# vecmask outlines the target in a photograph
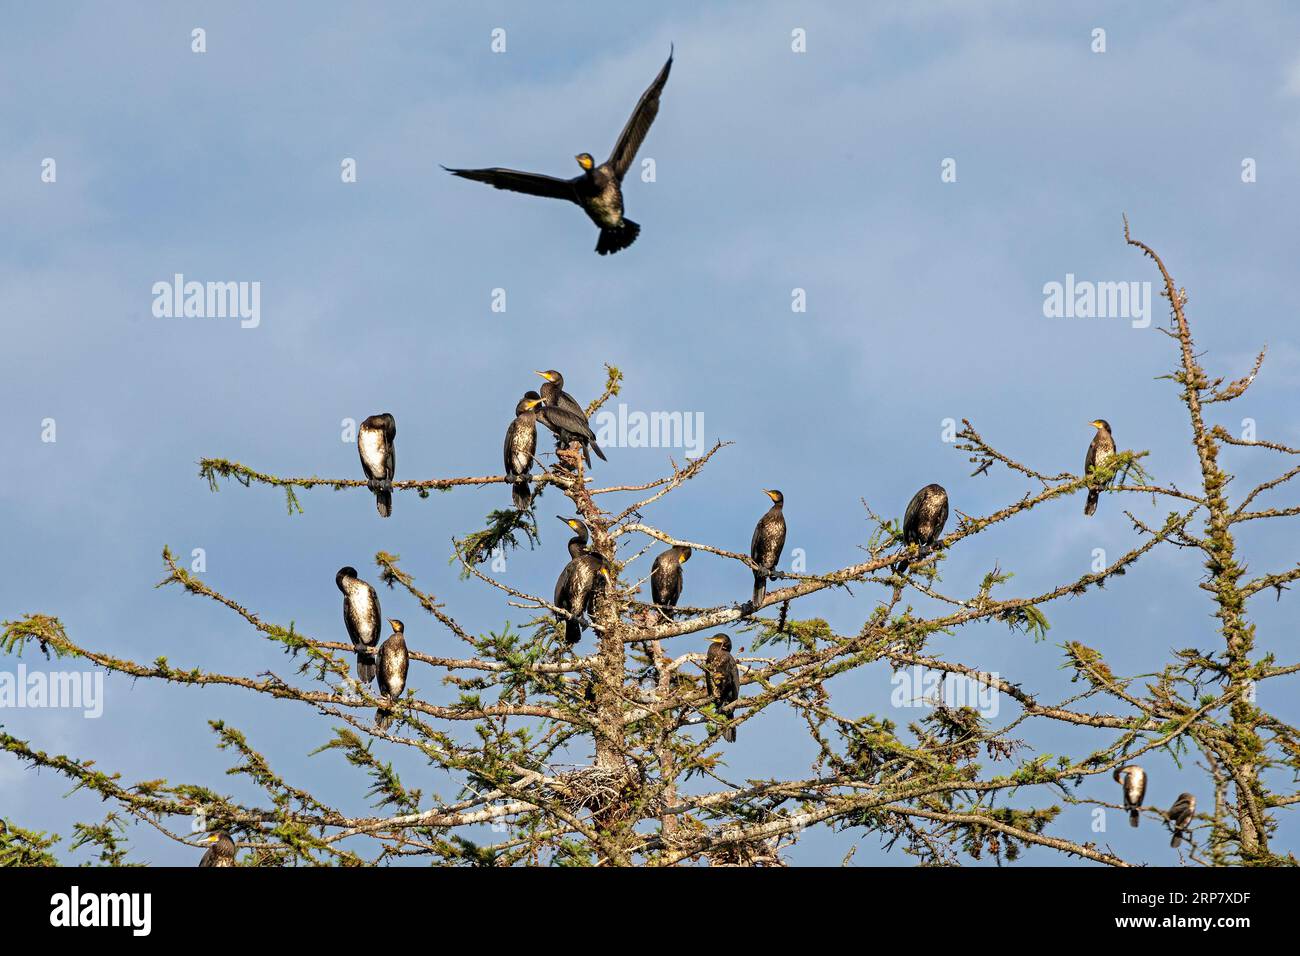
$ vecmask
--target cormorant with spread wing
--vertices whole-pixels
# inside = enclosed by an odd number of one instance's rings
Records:
[[[512,483],[512,494],[514,507],[520,511],[526,510],[531,502],[530,481],[530,469],[535,456],[537,440],[536,433],[537,410],[534,402],[542,397],[537,392],[529,390],[516,405],[515,416],[507,430],[504,445],[505,474]]]
[[[1085,476],[1090,475],[1095,468],[1103,466],[1108,458],[1115,454],[1116,447],[1109,423],[1105,420],[1099,419],[1089,423],[1097,430],[1091,442],[1085,458]],[[1084,514],[1090,516],[1095,513],[1099,501],[1100,487],[1089,487]]]
[[[368,486],[375,495],[378,513],[385,518],[391,516],[392,496],[392,483],[395,472],[395,419],[390,413],[368,416],[358,428],[357,443],[361,462],[368,481]]]
[[[560,409],[580,417],[587,426],[587,431],[591,434],[590,447],[601,460],[608,460],[596,442],[589,423],[585,409],[571,394],[564,390],[564,379],[561,373],[553,369],[552,370],[534,372],[545,380],[541,388],[541,395],[547,406]],[[584,445],[583,452],[587,467],[591,465],[590,455]]]
[[[684,578],[682,565],[691,557],[692,549],[686,546],[674,546],[656,556],[650,576],[653,603],[666,613],[677,605],[683,588]]]
[[[658,75],[644,93],[620,135],[608,159],[597,167],[590,153],[580,152],[575,158],[583,172],[572,180],[503,168],[467,169],[443,168],[454,175],[488,184],[497,188],[548,198],[567,200],[579,204],[601,231],[595,251],[601,255],[615,253],[631,245],[639,235],[640,225],[625,218],[621,185],[658,111],[660,95],[667,81],[673,60],[670,50],[670,56]]]
[[[786,524],[783,514],[783,494],[778,490],[764,490],[774,503],[756,525],[751,542],[750,558],[764,571],[755,570],[752,606],[756,611],[765,597],[766,583],[780,559],[786,537]]]
[[[562,609],[566,644],[573,645],[579,641],[584,628],[583,614],[590,611],[593,598],[597,592],[601,581],[608,582],[608,570],[603,559],[598,553],[588,550],[589,534],[586,526],[580,519],[557,516],[575,532],[575,536],[568,541],[569,560],[556,581],[553,604]]]
[[[720,716],[725,720],[729,721],[734,718],[734,712],[728,709],[724,709],[725,705],[735,702],[739,698],[740,678],[737,663],[730,653],[732,645],[729,635],[719,634],[712,638],[706,656],[705,665],[706,687]],[[724,732],[724,739],[728,742],[735,742],[737,736],[735,727],[728,727]]]
[[[915,545],[928,548],[934,545],[941,536],[949,514],[948,496],[946,490],[938,484],[929,484],[918,491],[908,503],[903,522],[903,543],[906,548]],[[910,559],[903,559],[893,565],[893,571],[897,574],[903,574],[910,565]]]

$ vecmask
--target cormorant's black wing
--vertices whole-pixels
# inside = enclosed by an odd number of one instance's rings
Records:
[[[458,169],[441,167],[455,176],[489,184],[496,188],[548,198],[568,200],[577,203],[578,199],[573,181],[549,176],[502,168],[470,169]]]
[[[918,492],[911,500],[908,505],[903,520],[903,544],[909,544],[915,540],[920,519],[920,512],[924,498],[923,492]]]
[[[658,75],[643,94],[621,133],[607,162],[621,182],[624,178],[659,110],[659,98],[668,78],[674,57],[670,49],[670,56]]]

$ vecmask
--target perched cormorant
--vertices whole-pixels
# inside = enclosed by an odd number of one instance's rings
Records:
[[[214,867],[231,867],[235,866],[236,847],[229,833],[225,831],[219,831],[208,836],[203,842],[211,844],[199,863],[199,868]]]
[[[740,678],[736,662],[730,653],[732,646],[729,636],[725,634],[718,634],[711,639],[705,662],[706,687],[722,720],[730,721],[735,716],[733,711],[723,708],[739,698]],[[736,742],[736,728],[728,727],[724,732],[724,739],[728,742]]]
[[[394,702],[400,700],[405,688],[409,664],[409,659],[404,636],[404,626],[402,620],[392,619],[388,622],[394,631],[380,646],[377,657],[377,682],[381,696],[387,701]],[[376,713],[376,722],[379,729],[384,731],[391,723],[391,710],[382,706]]]
[[[585,409],[571,394],[564,390],[564,378],[558,370],[535,371],[535,373],[544,379],[540,394],[547,406],[562,409],[581,417],[587,425],[587,431],[591,432],[590,425]],[[589,443],[592,450],[603,460],[607,459],[592,433]],[[585,445],[583,451],[587,467],[591,466],[591,459]]]
[[[1116,447],[1110,426],[1107,421],[1099,419],[1089,423],[1097,430],[1091,442],[1086,455],[1084,472],[1085,476],[1091,474],[1094,469],[1103,465],[1107,459],[1115,453]],[[1101,489],[1089,487],[1084,514],[1090,516],[1096,512]]]
[[[370,584],[359,579],[354,568],[348,566],[341,569],[336,576],[336,584],[344,596],[343,608],[345,628],[357,652],[358,662],[358,679],[366,685],[375,678],[376,670],[374,653],[379,641],[382,618],[379,601],[376,592]]]
[[[580,519],[557,516],[575,532],[575,536],[568,541],[569,560],[556,581],[553,604],[563,610],[565,626],[565,642],[571,646],[580,640],[583,629],[583,614],[591,610],[592,601],[601,580],[608,581],[608,570],[602,557],[597,553],[587,550],[589,539],[587,526]]]
[[[625,218],[621,184],[658,111],[660,94],[667,80],[674,59],[670,56],[658,75],[642,96],[605,163],[597,166],[589,153],[579,153],[575,158],[583,172],[572,180],[502,168],[468,169],[443,168],[454,175],[489,184],[497,188],[543,197],[567,200],[579,204],[601,231],[595,252],[604,255],[617,252],[633,243],[640,231],[639,225]]]
[[[941,536],[949,514],[948,495],[942,486],[932,483],[919,490],[910,501],[906,509],[903,522],[903,547],[915,545],[928,548],[934,545]],[[893,565],[894,574],[903,574],[910,565],[910,559],[903,559]]]
[[[1129,813],[1130,825],[1135,828],[1139,826],[1140,812],[1145,793],[1147,782],[1145,771],[1138,765],[1128,765],[1114,770],[1114,779],[1121,784],[1125,807]]]
[[[658,555],[653,564],[650,578],[653,603],[664,610],[676,607],[683,589],[683,572],[682,565],[691,557],[692,549],[686,546],[673,546]]]
[[[783,514],[783,494],[778,490],[764,490],[773,502],[772,507],[765,513],[756,526],[752,537],[750,555],[753,562],[766,571],[754,571],[754,586],[752,600],[753,609],[757,610],[765,597],[766,583],[780,559],[786,537],[786,524]]]
[[[535,401],[542,398],[536,391],[527,391],[516,406],[515,416],[507,430],[504,443],[505,474],[512,482],[513,504],[518,511],[526,510],[531,502],[529,479],[531,466],[536,450],[536,426],[537,414]]]
[[[537,410],[537,419],[552,432],[556,439],[557,448],[567,449],[573,442],[579,442],[585,462],[590,466],[590,455],[587,446],[595,444],[595,436],[584,417],[567,409],[550,405],[545,399],[530,400],[529,405]]]
[[[1190,840],[1190,834],[1186,829],[1195,812],[1196,800],[1193,794],[1183,792],[1176,800],[1167,815],[1174,829],[1170,846],[1176,848],[1181,844],[1182,838],[1186,834]]]
[[[390,414],[384,413],[367,417],[358,428],[357,445],[362,465],[368,481],[368,486],[375,495],[378,513],[385,518],[391,515],[392,483],[395,472],[395,418]]]

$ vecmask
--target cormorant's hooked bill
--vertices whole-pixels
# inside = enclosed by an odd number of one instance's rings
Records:
[[[772,506],[760,519],[753,533],[750,552],[751,560],[762,569],[753,571],[754,584],[751,605],[756,611],[765,599],[767,581],[778,565],[786,537],[786,524],[783,514],[783,494],[778,490],[763,491],[773,502]]]
[[[1096,419],[1089,424],[1097,430],[1089,446],[1085,460],[1084,473],[1087,477],[1097,468],[1102,467],[1115,452],[1116,447],[1109,423],[1103,419]],[[1084,514],[1091,517],[1096,511],[1100,495],[1100,487],[1089,486]]]
[[[705,661],[706,688],[715,706],[724,720],[729,721],[734,718],[734,712],[726,707],[739,699],[740,678],[737,664],[731,654],[732,644],[729,635],[722,633],[711,638]],[[734,726],[724,730],[724,739],[728,742],[735,742],[737,734]]]
[[[941,536],[949,514],[948,494],[942,486],[932,483],[919,490],[909,502],[903,520],[903,545],[909,548],[914,545],[923,548],[933,547]],[[910,565],[910,559],[902,559],[893,565],[894,574],[903,574]]]
[[[475,169],[443,168],[454,175],[488,184],[497,188],[548,198],[567,200],[578,204],[601,231],[595,251],[601,255],[615,253],[631,245],[639,234],[640,226],[625,217],[621,184],[658,112],[660,96],[670,73],[673,57],[670,49],[670,56],[655,79],[642,95],[606,161],[598,166],[589,152],[579,152],[575,158],[582,171],[578,177],[567,179],[499,167]]]
[[[370,489],[375,494],[378,513],[385,518],[391,516],[392,494],[392,483],[395,472],[395,418],[390,414],[384,413],[367,417],[358,428],[357,444],[362,466]]]

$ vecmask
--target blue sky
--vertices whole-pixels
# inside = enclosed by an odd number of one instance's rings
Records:
[[[272,489],[206,488],[194,462],[225,456],[280,474],[359,475],[355,447],[339,441],[339,421],[388,410],[398,419],[399,478],[496,473],[502,433],[533,368],[560,368],[583,401],[602,385],[604,361],[622,368],[629,408],[703,413],[707,438],[734,441],[697,479],[646,517],[682,536],[742,551],[771,486],[784,490],[793,547],[818,571],[854,562],[870,532],[858,500],[897,516],[916,487],[938,480],[965,514],[986,513],[1027,490],[1004,472],[973,480],[966,457],[941,441],[942,420],[967,418],[998,447],[1048,472],[1080,468],[1094,418],[1107,417],[1121,446],[1147,450],[1157,478],[1189,487],[1196,478],[1181,405],[1165,374],[1176,355],[1154,324],[1043,318],[1043,285],[1071,274],[1099,281],[1154,280],[1155,270],[1122,242],[1120,213],[1161,253],[1191,297],[1189,313],[1212,370],[1237,377],[1264,343],[1271,355],[1252,393],[1219,420],[1235,429],[1249,415],[1263,436],[1296,445],[1300,350],[1289,287],[1300,208],[1300,13],[1276,3],[1239,10],[1206,4],[668,4],[609,7],[597,18],[588,4],[157,4],[9,6],[0,35],[0,306],[6,319],[0,433],[11,466],[0,472],[0,614],[58,614],[75,641],[122,655],[253,674],[285,663],[219,607],[155,588],[163,545],[207,551],[206,581],[271,619],[342,640],[334,571],[350,563],[374,579],[373,553],[390,550],[470,628],[500,627],[506,611],[483,584],[459,581],[447,562],[449,541],[509,499],[504,487],[396,500],[393,520],[381,522],[364,494],[309,493],[295,518]],[[0,714],[6,730],[141,779],[160,776],[232,788],[205,722],[219,716],[242,728],[285,776],[363,812],[365,783],[331,755],[307,756],[330,724],[289,704],[108,679],[105,717],[31,711]],[[1041,644],[994,627],[967,629],[934,649],[1036,688],[1044,700],[1071,694],[1058,644],[1075,639],[1103,647],[1117,672],[1159,668],[1173,647],[1217,645],[1195,558],[1166,548],[1105,590],[1047,609],[1053,632]],[[575,209],[451,179],[437,167],[504,165],[569,176],[578,150],[603,157],[672,43],[677,60],[642,156],[656,159],[657,181],[627,180],[627,212],[644,230],[631,250],[601,259],[591,224]],[[1024,594],[1084,574],[1098,546],[1117,556],[1134,540],[1116,499],[1089,520],[1074,497],[965,543],[944,564],[948,591],[969,592],[996,561]],[[195,279],[262,283],[261,324],[153,317],[151,286],[179,272]],[[727,756],[729,779],[807,773],[810,754],[789,715],[774,711],[746,724]],[[0,760],[4,812],[23,825],[59,829],[103,812],[48,773],[35,776]],[[688,565],[686,600],[698,605],[741,599],[748,591],[746,570],[702,555]],[[920,712],[889,712],[889,671],[877,667],[833,686],[840,710],[909,720]],[[873,834],[815,831],[791,855],[799,863],[835,863],[857,842],[856,863],[887,863]],[[563,530],[552,520],[541,550],[510,557],[509,582],[547,593],[562,563]],[[1239,539],[1253,571],[1294,564],[1288,529],[1275,522],[1242,529]],[[862,588],[806,601],[797,611],[855,631],[879,597]],[[1255,604],[1260,646],[1293,657],[1294,596]],[[1108,839],[1121,856],[1172,864],[1165,834],[1148,823],[1134,834],[1112,817]],[[600,481],[648,480],[668,467],[664,449],[612,449]],[[411,646],[450,651],[450,638],[408,601],[383,593],[385,614],[405,618]],[[1167,806],[1183,788],[1211,797],[1199,772],[1153,759],[1149,801]],[[1093,741],[1057,727],[1025,734],[1041,750],[1082,754]],[[143,860],[188,864],[194,854],[133,828]],[[1277,460],[1230,454],[1239,488],[1271,476]],[[1293,684],[1273,683],[1280,717],[1298,720]],[[1085,808],[1063,817],[1062,834],[1091,840]],[[1300,834],[1286,821],[1275,845],[1295,851]],[[357,159],[358,183],[340,183],[342,158]],[[449,694],[425,673],[411,682],[438,698]],[[207,53],[190,52],[192,28],[207,30]],[[791,289],[806,289],[807,312],[791,313]],[[43,158],[57,160],[57,183],[40,181]],[[956,159],[957,182],[940,182],[940,162]],[[488,48],[495,27],[507,30],[507,53]],[[790,51],[792,29],[807,31],[807,53]],[[490,311],[492,289],[507,290],[507,312]],[[1245,157],[1257,161],[1258,182],[1240,181]],[[57,421],[57,443],[40,441],[45,418]],[[1095,27],[1106,29],[1107,52],[1090,51]]]

